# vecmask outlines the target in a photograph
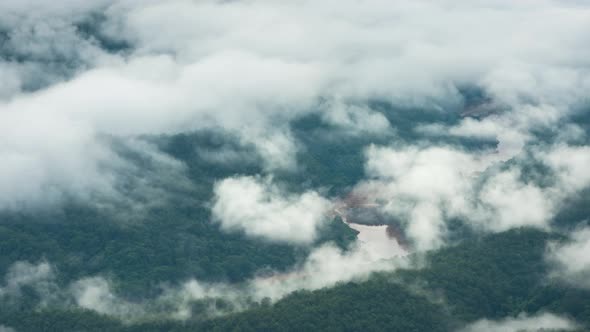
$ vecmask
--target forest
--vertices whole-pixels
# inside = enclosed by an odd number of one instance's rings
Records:
[[[332,288],[313,291],[299,291],[273,304],[262,302],[243,312],[218,318],[184,322],[161,320],[123,324],[118,320],[87,311],[76,309],[46,309],[27,311],[15,308],[3,308],[0,321],[21,331],[220,331],[300,331],[304,329],[319,330],[350,331],[368,330],[375,331],[452,331],[483,317],[504,317],[524,312],[531,314],[550,311],[571,316],[581,323],[580,332],[590,326],[589,292],[550,282],[544,279],[547,267],[542,258],[547,241],[563,240],[559,235],[523,228],[467,241],[459,245],[429,253],[425,257],[427,263],[423,268],[396,271],[392,273],[375,273],[368,280],[344,283]]]

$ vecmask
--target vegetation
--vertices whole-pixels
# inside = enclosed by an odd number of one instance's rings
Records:
[[[425,268],[375,274],[368,281],[344,283],[329,289],[297,292],[272,305],[267,303],[259,304],[244,312],[207,320],[170,321],[166,320],[145,322],[128,325],[94,313],[80,310],[58,311],[25,311],[9,313],[3,308],[0,322],[22,331],[97,331],[101,330],[118,331],[285,331],[315,330],[352,331],[450,331],[481,318],[500,318],[525,312],[531,314],[548,311],[570,316],[590,328],[590,292],[573,289],[561,284],[553,284],[544,278],[547,267],[542,257],[548,240],[561,240],[559,236],[530,229],[519,229],[467,241],[459,245],[428,253]]]

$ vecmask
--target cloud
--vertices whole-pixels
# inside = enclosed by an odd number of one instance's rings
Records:
[[[96,14],[105,9],[112,0],[101,0],[85,4],[78,1],[67,1],[58,6],[42,1],[29,0],[25,1],[8,0],[0,4],[0,33],[2,42],[0,48],[0,67],[9,67],[13,78],[8,77],[9,85],[4,87],[0,94],[0,98],[9,98],[15,96],[24,91],[32,91],[43,88],[67,79],[88,68],[116,61],[116,57],[100,47],[98,41],[90,36],[86,36],[80,32],[80,24],[92,19],[91,15]]]
[[[573,146],[557,143],[549,146],[538,146],[529,150],[523,150],[507,159],[500,151],[471,151],[449,146],[414,146],[402,147],[370,146],[366,151],[365,171],[370,179],[359,184],[355,191],[379,203],[381,210],[405,223],[405,231],[418,249],[433,249],[443,245],[447,234],[446,221],[453,218],[461,218],[475,229],[486,231],[499,232],[516,227],[527,226],[549,229],[552,218],[561,207],[564,200],[590,185],[590,178],[584,168],[590,161],[590,150],[585,146]],[[537,175],[526,166],[536,162],[546,166],[541,175],[547,180],[533,180]]]
[[[5,285],[0,288],[0,296],[18,296],[22,287],[25,286],[32,286],[38,290],[42,291],[47,288],[54,278],[54,271],[48,262],[41,262],[35,265],[25,261],[19,261],[11,265],[5,276]]]
[[[11,143],[0,149],[0,156],[12,164],[0,176],[18,197],[51,197],[62,190],[84,190],[88,187],[108,185],[108,178],[117,175],[94,172],[100,164],[115,162],[97,136],[158,134],[198,130],[205,127],[222,127],[237,134],[245,143],[255,145],[268,171],[296,168],[294,155],[299,151],[298,144],[289,133],[287,122],[305,113],[321,111],[320,99],[341,100],[323,115],[329,123],[365,131],[388,131],[386,119],[361,104],[368,100],[385,100],[395,104],[454,110],[462,108],[461,86],[478,85],[497,103],[508,107],[511,117],[463,123],[452,131],[457,135],[471,135],[484,126],[487,134],[500,137],[500,150],[517,150],[529,137],[525,123],[558,118],[587,98],[589,45],[587,34],[590,11],[584,6],[558,1],[508,3],[504,1],[489,3],[466,1],[453,2],[403,1],[393,4],[378,0],[360,4],[354,1],[330,1],[320,4],[308,0],[284,5],[263,0],[222,2],[105,0],[86,4],[70,0],[58,6],[41,1],[6,1],[2,3],[2,28],[7,39],[3,51],[25,61],[12,61],[6,55],[0,63],[0,73],[6,73],[0,93],[0,122],[16,130],[2,129],[2,141]],[[53,169],[65,169],[80,181],[88,168],[96,181],[76,189],[63,177],[52,175]],[[111,51],[100,42],[101,36],[127,41],[130,48],[123,53]],[[86,21],[98,31],[88,38],[79,26]],[[0,196],[0,206],[13,205],[9,198]],[[24,86],[45,81],[32,92]],[[91,21],[97,15],[103,19]]]
[[[59,200],[65,192],[82,195],[91,191],[110,191],[112,174],[105,173],[99,168],[102,162],[112,165],[117,161],[110,150],[96,141],[91,133],[86,132],[84,126],[76,126],[68,121],[64,123],[48,114],[29,116],[24,111],[3,113],[0,116],[0,139],[3,143],[0,152],[4,161],[0,167],[0,182],[2,186],[0,193],[0,208],[19,209],[23,207],[45,205]]]
[[[556,202],[551,201],[551,196],[541,188],[533,184],[525,184],[519,179],[520,175],[520,170],[512,170],[500,173],[488,179],[478,196],[482,204],[486,206],[493,211],[493,217],[486,222],[486,227],[496,231],[502,231],[521,226],[529,226],[543,228],[547,228],[550,219],[554,213],[554,203]]]
[[[95,311],[101,314],[109,315],[127,319],[136,318],[145,313],[143,307],[139,304],[129,302],[122,299],[113,294],[110,285],[105,278],[97,277],[84,278],[73,283],[70,287],[71,294],[74,297],[76,305],[82,308]]]
[[[212,209],[214,219],[220,223],[222,229],[228,231],[240,231],[250,236],[264,238],[269,240],[303,244],[308,244],[316,239],[319,229],[327,219],[327,214],[332,204],[316,192],[311,191],[296,195],[286,193],[270,180],[244,176],[242,177],[228,178],[216,183],[214,190],[215,196]]]
[[[25,285],[32,284],[47,279],[52,278],[53,274],[51,266],[46,262],[42,262],[37,265],[34,265],[27,262],[16,262],[10,268],[5,278],[6,280],[6,287],[10,289],[15,289]]]
[[[214,59],[185,68],[177,68],[168,57],[133,60],[128,66],[90,71],[68,82],[0,105],[0,134],[4,143],[0,151],[7,162],[0,174],[0,182],[5,182],[6,191],[0,193],[0,205],[13,205],[26,197],[41,197],[46,199],[65,191],[83,192],[87,190],[109,190],[116,172],[101,172],[101,165],[113,165],[119,162],[108,145],[100,141],[99,136],[104,134],[120,136],[171,133],[193,130],[206,127],[210,117],[217,123],[222,123],[230,130],[239,133],[244,143],[255,145],[269,168],[294,168],[294,157],[297,147],[290,135],[280,125],[269,130],[265,115],[259,115],[245,102],[240,110],[235,109],[235,105],[221,105],[227,101],[238,97],[241,89],[257,87],[238,86],[234,89],[221,89],[221,96],[208,92],[204,85],[210,85],[206,76],[215,77],[231,72],[232,57],[220,56],[225,59]],[[264,63],[256,58],[243,66],[252,70],[259,66],[261,72],[278,73],[281,68],[272,69],[273,63]],[[225,113],[210,111],[215,109],[227,109]],[[201,95],[195,95],[193,91],[202,91]],[[268,107],[280,107],[269,102]],[[147,71],[152,77],[143,77]],[[255,118],[251,123],[247,118]]]
[[[425,148],[411,147],[398,149],[385,147],[370,146],[366,151],[366,172],[371,180],[360,184],[356,190],[361,193],[367,193],[371,198],[380,202],[385,212],[407,221],[406,233],[419,249],[432,249],[442,245],[446,231],[445,216],[463,216],[472,210],[473,182],[480,172],[484,171],[496,159],[494,155],[474,154],[448,147],[429,147]]]
[[[539,154],[556,173],[565,191],[573,192],[584,188],[590,184],[590,175],[586,166],[590,164],[590,146],[571,146],[560,144],[547,151]]]
[[[0,301],[6,305],[11,306],[20,301],[23,295],[23,288],[32,289],[39,300],[38,306],[47,306],[62,301],[63,297],[56,280],[56,272],[54,267],[47,262],[41,260],[38,264],[33,264],[26,261],[17,261],[10,266],[5,276],[5,282],[4,286],[0,285]]]
[[[361,105],[347,104],[341,101],[328,101],[323,106],[325,110],[322,115],[325,122],[335,126],[335,127],[344,129],[347,134],[351,135],[372,134],[381,134],[392,133],[392,129],[388,120],[383,114],[370,109],[367,105]]]
[[[270,277],[257,278],[251,282],[251,286],[255,291],[256,297],[260,299],[267,297],[273,300],[277,300],[292,292],[302,289],[314,290],[333,286],[339,283],[355,280],[360,281],[365,280],[372,273],[378,271],[391,271],[409,265],[404,257],[407,253],[398,246],[392,245],[388,247],[384,246],[378,248],[369,244],[358,243],[351,251],[343,251],[331,244],[325,245],[313,250],[301,267],[287,274],[280,274]]]
[[[484,319],[471,324],[460,331],[463,332],[507,332],[528,331],[532,332],[537,331],[555,330],[566,331],[575,330],[577,326],[574,322],[567,318],[562,317],[549,313],[544,313],[533,316],[527,316],[526,314],[522,314],[514,318],[511,317],[496,321]]]
[[[565,243],[553,243],[548,247],[547,260],[554,266],[550,276],[575,286],[586,288],[590,288],[590,258],[588,254],[590,247],[590,227],[585,227],[574,231],[570,235],[570,240]]]
[[[489,4],[462,1],[456,2],[402,1],[393,6],[383,1],[376,0],[361,5],[351,1],[342,2],[330,1],[320,5],[310,1],[301,1],[291,4],[276,4],[266,1],[223,3],[177,1],[141,6],[125,13],[129,27],[144,52],[173,52],[187,58],[218,52],[228,48],[248,49],[255,53],[267,56],[319,63],[326,67],[327,74],[340,81],[339,91],[345,91],[345,96],[354,95],[353,88],[359,94],[388,93],[401,99],[404,93],[410,93],[407,99],[443,95],[450,91],[446,88],[447,80],[483,81],[498,95],[512,100],[523,94],[537,94],[537,90],[549,85],[569,87],[568,83],[559,83],[552,80],[542,80],[546,67],[561,69],[560,61],[582,63],[586,49],[564,52],[568,44],[582,45],[585,38],[580,32],[587,14],[584,10],[549,1],[533,4],[509,5],[501,1]],[[163,22],[163,13],[177,17],[174,23]],[[540,34],[547,36],[546,42],[540,44],[535,37]],[[506,38],[507,33],[513,33],[515,40]],[[472,27],[468,32],[463,28],[467,23]],[[245,19],[256,24],[243,25]],[[525,26],[520,23],[525,19],[530,23]],[[163,36],[180,36],[180,38],[167,38]]]
[[[144,308],[139,304],[124,300],[114,294],[108,281],[101,277],[91,277],[83,278],[74,282],[68,287],[63,287],[59,284],[55,269],[50,263],[44,261],[34,264],[24,261],[18,261],[11,266],[5,276],[5,285],[0,288],[0,300],[3,305],[11,305],[18,302],[22,297],[21,288],[26,287],[31,287],[38,297],[38,307],[66,308],[74,306],[95,311],[99,313],[127,319],[136,318],[145,313]]]

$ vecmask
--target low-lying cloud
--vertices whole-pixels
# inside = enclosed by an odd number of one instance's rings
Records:
[[[212,211],[214,219],[220,223],[222,229],[228,231],[240,231],[251,236],[264,238],[269,240],[305,244],[309,244],[315,240],[321,227],[328,219],[328,213],[331,207],[331,202],[314,191],[305,192],[299,195],[286,193],[269,178],[265,179],[245,176],[225,179],[216,184],[214,190],[215,196]]]
[[[27,286],[33,286],[41,291],[47,290],[49,283],[54,277],[54,271],[50,264],[46,262],[41,262],[37,264],[32,264],[28,262],[22,262],[20,261],[15,263],[9,268],[7,273],[5,276],[5,281],[4,285],[0,287],[0,297],[5,296],[19,296],[22,287]]]
[[[571,233],[569,241],[564,243],[554,243],[549,246],[547,257],[553,268],[551,276],[559,280],[575,286],[590,289],[590,257],[588,254],[590,251],[590,227],[585,227],[574,231]]]
[[[263,0],[222,2],[102,0],[85,5],[72,0],[57,5],[39,1],[3,1],[1,35],[6,41],[0,50],[0,69],[4,79],[0,93],[0,122],[6,126],[0,132],[3,143],[0,156],[11,163],[0,171],[0,182],[9,184],[0,196],[0,206],[14,205],[7,192],[18,197],[51,197],[64,191],[75,192],[103,188],[116,173],[96,172],[100,165],[113,162],[108,148],[96,138],[101,135],[135,135],[173,133],[220,126],[237,134],[246,143],[256,146],[268,171],[296,168],[297,141],[289,134],[288,121],[308,112],[325,112],[324,120],[355,130],[387,131],[387,121],[380,115],[358,105],[368,100],[382,100],[395,104],[450,110],[462,108],[461,86],[479,86],[496,104],[505,106],[513,116],[494,121],[502,150],[517,147],[528,136],[521,123],[559,117],[586,100],[585,92],[590,86],[588,71],[588,8],[563,1],[474,3],[470,1],[403,1],[393,4],[378,0],[360,4],[354,1],[276,3]],[[63,169],[84,186],[72,186],[65,177],[56,176],[55,170]],[[124,52],[105,46],[106,42],[127,44]],[[473,125],[455,129],[457,135],[473,132]],[[33,88],[30,82],[45,82]]]
[[[590,179],[584,169],[590,155],[587,147],[571,146],[560,143],[549,147],[535,148],[528,154],[524,152],[511,156],[509,160],[498,151],[468,151],[449,146],[413,147],[400,148],[371,146],[366,151],[366,171],[371,179],[358,185],[355,191],[380,203],[381,209],[406,224],[406,233],[419,249],[431,249],[444,245],[447,228],[446,219],[461,218],[475,229],[496,232],[504,231],[515,227],[528,226],[549,230],[552,218],[562,205],[563,200],[590,185]],[[526,179],[531,171],[524,168],[527,162],[538,162],[547,167],[543,174],[551,179],[548,184]]]
[[[575,330],[578,326],[574,322],[567,318],[558,316],[550,313],[544,313],[533,316],[527,316],[526,314],[522,314],[516,317],[512,317],[499,320],[490,320],[484,319],[473,323],[461,330],[461,332],[513,332],[524,331],[535,332],[552,330],[567,331]]]

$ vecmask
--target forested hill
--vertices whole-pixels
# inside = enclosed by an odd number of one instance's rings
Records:
[[[581,324],[579,332],[590,328],[590,292],[568,287],[545,279],[547,268],[543,256],[548,241],[562,241],[560,236],[524,228],[488,236],[427,254],[425,268],[373,274],[367,281],[343,283],[333,288],[314,291],[299,291],[274,304],[263,304],[240,313],[202,321],[189,320],[184,322],[160,320],[124,325],[116,320],[90,312],[75,310],[40,310],[25,312],[4,309],[0,321],[21,331],[234,331],[300,331],[304,330],[349,331],[454,331],[482,318],[500,318],[527,314],[532,315],[547,312],[562,314],[575,319]]]

